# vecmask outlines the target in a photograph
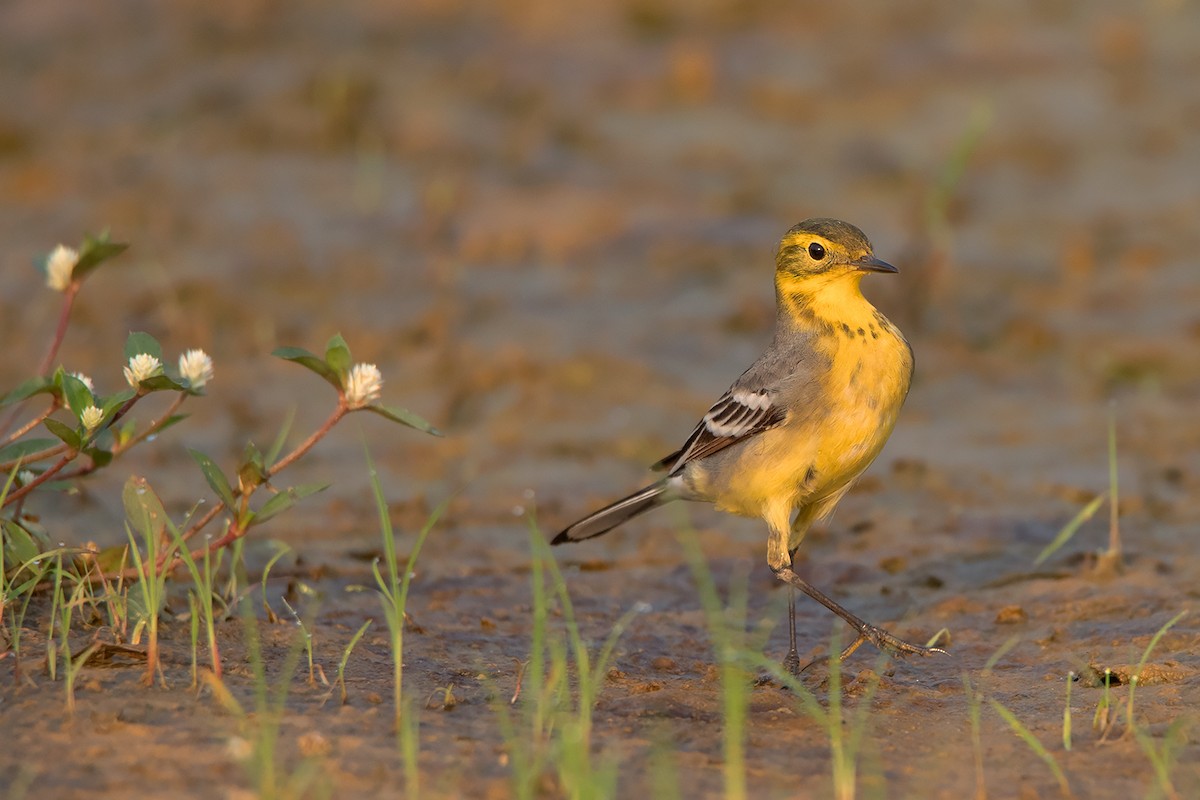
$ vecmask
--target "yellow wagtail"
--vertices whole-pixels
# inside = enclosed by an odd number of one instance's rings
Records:
[[[880,451],[891,432],[909,389],[913,366],[912,350],[900,331],[862,296],[860,282],[867,272],[894,273],[899,270],[874,256],[870,242],[859,228],[840,220],[813,218],[795,225],[783,236],[776,258],[777,323],[774,338],[764,354],[718,399],[680,448],[653,466],[667,477],[566,527],[551,543],[558,544],[596,537],[650,509],[676,499],[707,501],[724,511],[764,519],[769,527],[768,562],[777,577],[826,606],[857,630],[857,640],[842,652],[843,659],[867,640],[880,649],[902,654],[928,654],[942,650],[907,643],[856,616],[794,573],[792,559],[810,525],[827,516]],[[790,650],[783,664],[793,673],[799,672],[793,590],[789,603]]]

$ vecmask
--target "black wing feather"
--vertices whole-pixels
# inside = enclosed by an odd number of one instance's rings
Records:
[[[773,404],[769,394],[764,389],[757,392],[736,392],[729,390],[717,401],[695,428],[682,447],[653,465],[653,469],[675,473],[690,461],[706,457],[745,439],[771,429],[783,423],[787,415],[787,411]]]

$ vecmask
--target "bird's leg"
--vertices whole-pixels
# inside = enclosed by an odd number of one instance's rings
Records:
[[[799,677],[801,670],[800,661],[797,648],[796,621],[795,617],[796,609],[795,587],[789,586],[788,622],[789,626],[789,650],[782,663],[783,668],[791,675]]]
[[[777,577],[820,603],[847,622],[858,633],[858,638],[840,654],[839,660],[843,660],[860,647],[863,642],[869,642],[882,651],[890,652],[900,655],[910,655],[914,654],[926,656],[935,653],[946,653],[942,649],[911,644],[892,635],[883,629],[869,623],[849,611],[798,576],[790,566],[782,566],[774,570]]]

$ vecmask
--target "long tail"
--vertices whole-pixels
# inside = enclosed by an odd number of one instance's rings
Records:
[[[591,514],[567,527],[551,541],[552,545],[580,541],[602,535],[640,514],[674,499],[669,492],[669,479],[646,487]]]

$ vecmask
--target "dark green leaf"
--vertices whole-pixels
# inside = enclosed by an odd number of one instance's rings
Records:
[[[69,447],[74,450],[79,450],[82,444],[82,440],[77,431],[73,428],[53,418],[48,418],[42,422],[46,429],[58,438]]]
[[[12,462],[30,455],[58,445],[60,440],[47,438],[34,438],[15,442],[0,449],[0,463]]]
[[[420,416],[403,408],[373,404],[365,407],[365,410],[373,412],[391,420],[436,436],[444,436],[441,432]]]
[[[344,377],[348,372],[352,363],[352,358],[348,345],[340,334],[336,334],[330,338],[326,348],[325,363],[338,375]]]
[[[152,391],[187,391],[188,387],[181,383],[164,374],[158,374],[150,377],[140,382],[140,386],[143,390]]]
[[[91,392],[81,380],[73,375],[63,374],[60,379],[68,406],[78,420],[81,420],[84,409],[95,404],[95,399]]]
[[[328,488],[329,484],[307,484],[295,487],[291,487],[274,495],[255,513],[252,521],[254,525],[260,524],[270,519],[288,509],[298,501]]]
[[[111,414],[136,396],[136,391],[132,389],[127,389],[105,398],[99,406],[104,413],[106,421],[110,418]]]
[[[111,463],[113,456],[112,452],[108,450],[96,447],[89,447],[82,452],[89,457],[97,468],[101,468]]]
[[[235,508],[235,500],[231,486],[222,471],[210,457],[198,450],[190,449],[188,451],[200,467],[210,487],[221,501],[230,509]]]
[[[23,382],[0,399],[0,407],[11,405],[40,393],[55,393],[56,388],[52,380],[44,377],[34,377]]]
[[[125,344],[124,353],[126,361],[140,354],[148,354],[158,359],[162,364],[162,355],[161,346],[157,340],[148,333],[135,331],[130,333]]]
[[[188,418],[189,414],[176,414],[167,418],[158,429],[157,433],[161,434],[162,432],[171,427]]]
[[[130,246],[126,243],[110,242],[108,232],[104,231],[97,238],[86,237],[79,251],[79,259],[73,271],[73,277],[78,280],[82,279],[89,273],[106,261],[125,251]]]
[[[3,539],[4,559],[9,571],[15,570],[18,565],[26,564],[36,558],[47,549],[46,543],[41,542],[38,537],[14,521],[10,520],[0,520],[0,531]]]
[[[318,375],[331,384],[336,389],[340,390],[342,383],[340,375],[336,372],[323,360],[314,354],[302,348],[292,347],[284,347],[275,349],[272,354],[282,359],[293,362],[305,367]]]

